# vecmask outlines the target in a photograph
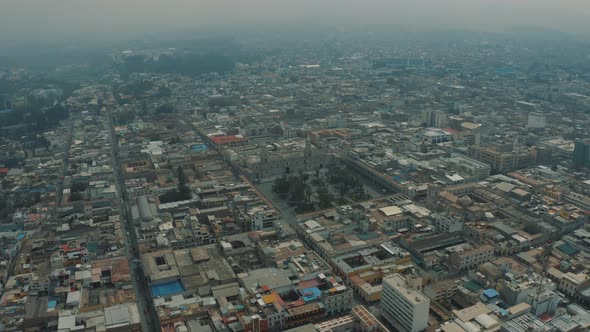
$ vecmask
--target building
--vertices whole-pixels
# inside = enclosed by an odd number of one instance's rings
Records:
[[[487,146],[486,147],[480,146],[470,146],[468,150],[468,156],[478,161],[488,164],[491,168],[492,172],[497,172],[499,173],[514,170],[528,166],[532,163],[532,158],[527,150],[519,151],[506,152]]]
[[[481,124],[477,123],[467,122],[462,122],[460,126],[460,130],[457,134],[458,139],[462,140],[465,144],[470,145],[480,145],[481,139],[481,131],[480,133]]]
[[[62,310],[59,314],[57,329],[64,332],[89,330],[116,331],[141,331],[141,324],[140,317],[136,303],[124,303],[107,307],[103,309],[89,311],[87,310],[79,312],[76,310]]]
[[[134,217],[134,220],[138,219],[143,222],[150,222],[154,220],[154,211],[158,208],[156,208],[154,203],[148,202],[148,198],[145,196],[141,196],[137,198],[137,205],[132,207],[132,216]],[[136,214],[139,218],[135,218]]]
[[[500,293],[507,304],[511,305],[515,305],[519,303],[526,303],[529,297],[529,296],[537,294],[542,277],[535,273],[530,273],[532,274],[522,276],[508,272],[500,283]]]
[[[346,315],[338,317],[325,321],[313,325],[313,329],[309,331],[318,332],[340,332],[355,331],[355,318],[351,315]],[[295,330],[297,332],[303,332],[305,331]],[[288,331],[293,331],[292,329]]]
[[[537,112],[530,112],[528,113],[527,124],[527,128],[532,129],[540,129],[545,128],[546,124],[546,118],[544,114]]]
[[[287,316],[285,319],[285,328],[291,328],[311,323],[320,319],[324,317],[325,313],[325,306],[321,303],[312,303],[287,309]]]
[[[531,148],[531,153],[533,160],[536,164],[542,165],[546,165],[554,163],[553,162],[553,152],[551,148],[540,146],[535,146]]]
[[[590,167],[590,140],[579,140],[575,142],[573,154],[573,163],[574,167]]]
[[[294,128],[288,125],[289,124],[281,120],[280,124],[282,133],[282,137],[288,139],[296,137],[297,133],[297,130]]]
[[[449,166],[453,167],[454,170],[460,170],[463,174],[467,175],[469,181],[480,181],[490,176],[491,171],[491,167],[487,164],[468,157],[456,154],[458,155],[453,155],[446,160]]]
[[[285,147],[269,153],[266,145],[261,145],[258,159],[251,161],[247,161],[244,170],[244,171],[252,181],[260,181],[286,175],[296,174],[300,172],[307,172],[319,170],[327,167],[332,161],[332,155],[313,150],[310,139],[307,138],[303,149],[293,144],[283,146]]]
[[[578,194],[574,192],[569,192],[562,196],[562,197],[566,203],[567,202],[576,205],[576,206],[586,210],[590,210],[590,197],[586,196],[587,195]]]
[[[480,331],[498,331],[500,328],[500,320],[498,316],[490,310],[487,306],[480,302],[479,302],[474,305],[458,310],[453,310],[453,319],[441,325],[441,331],[446,332],[457,332]]]
[[[279,220],[279,216],[276,210],[265,205],[260,205],[247,208],[238,209],[237,215],[237,219],[243,226],[244,230],[251,231],[274,229],[275,223]]]
[[[552,328],[542,321],[542,320],[530,313],[526,314],[507,321],[502,324],[500,330],[502,332],[516,332],[539,331],[552,331]]]
[[[348,125],[347,124],[346,118],[340,116],[334,115],[336,116],[331,116],[327,117],[327,125],[326,123],[327,128],[344,128]]]
[[[456,216],[450,215],[438,214],[434,214],[430,216],[430,220],[432,224],[436,229],[440,233],[450,233],[459,232],[463,231],[464,223],[462,219]]]
[[[215,146],[215,148],[219,150],[220,148],[229,147],[233,147],[240,146],[248,144],[248,138],[246,138],[241,135],[220,135],[218,136],[214,136],[209,138],[211,143]]]
[[[329,274],[319,273],[312,277],[308,277],[295,283],[292,280],[295,275],[289,270],[270,268],[252,270],[239,276],[245,297],[249,297],[253,301],[244,301],[244,305],[248,306],[252,312],[258,312],[261,325],[266,325],[267,329],[245,329],[251,331],[281,331],[315,322],[327,318],[341,316],[349,313],[354,304],[354,299],[352,290],[341,283],[336,277]]]
[[[486,244],[476,248],[466,248],[462,247],[458,248],[451,253],[449,257],[450,267],[460,271],[464,271],[475,268],[481,264],[486,262],[490,260],[494,255],[494,247],[488,244]]]
[[[429,297],[429,298],[442,304],[450,303],[453,296],[457,293],[458,287],[457,283],[452,280],[443,280],[438,282],[432,283],[428,285],[424,288],[424,294]]]
[[[172,250],[163,250],[144,255],[142,258],[142,265],[144,269],[144,272],[148,279],[152,283],[164,283],[178,280],[180,276],[179,270]]]
[[[351,314],[355,322],[354,331],[369,332],[390,332],[382,323],[380,323],[364,306],[360,305],[352,308]]]
[[[430,305],[430,299],[418,290],[421,289],[421,280],[410,277],[405,278],[399,274],[394,274],[383,279],[383,290],[381,302],[382,314],[397,330],[405,332],[416,332],[424,330],[428,325],[428,317]],[[418,286],[417,288],[411,286]]]
[[[361,274],[369,271],[373,272],[382,269],[391,269],[393,265],[407,265],[411,260],[411,256],[409,252],[390,242],[386,242],[376,246],[353,251],[336,256],[330,260],[330,263],[336,273],[346,281],[350,280],[352,276]]]
[[[426,128],[420,132],[417,136],[420,140],[433,144],[441,143],[445,142],[449,142],[453,140],[453,135],[439,128],[429,127],[431,128]]]
[[[569,272],[562,275],[561,279],[559,280],[558,289],[562,293],[572,297],[575,297],[577,289],[583,285],[588,283],[589,279],[588,275],[584,273],[577,273]]]
[[[447,113],[443,111],[439,110],[427,110],[422,112],[423,122],[424,123],[425,123],[427,127],[439,128],[443,128],[447,126]]]

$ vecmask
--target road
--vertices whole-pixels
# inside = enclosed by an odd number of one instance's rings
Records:
[[[68,123],[68,130],[62,163],[62,167],[61,167],[56,188],[56,203],[54,207],[53,214],[55,217],[56,210],[61,207],[63,198],[63,191],[64,179],[67,174],[68,167],[69,163],[69,153],[73,138],[73,129],[74,121],[73,116],[70,116]]]
[[[106,110],[109,129],[109,134],[111,150],[111,157],[115,184],[120,202],[120,220],[124,231],[125,249],[126,255],[129,262],[132,282],[135,292],[135,296],[139,311],[143,331],[148,332],[157,332],[161,331],[159,318],[153,302],[149,285],[139,262],[139,248],[135,228],[132,221],[131,214],[131,210],[122,172],[119,151],[119,146],[115,131],[115,125],[112,114],[110,109]]]
[[[297,214],[294,207],[290,206],[286,200],[280,197],[272,190],[274,182],[261,182],[263,183],[251,184],[269,201],[270,201],[274,208],[278,210],[281,215],[281,219],[291,226],[294,226],[297,222]]]

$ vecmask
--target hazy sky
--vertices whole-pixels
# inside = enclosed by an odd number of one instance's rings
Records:
[[[582,34],[590,34],[590,0],[0,0],[0,42],[19,40],[60,39],[69,38],[118,37],[206,26],[222,26],[226,29],[239,29],[247,24],[262,22],[266,25],[280,25],[286,22],[291,24],[317,22],[339,25],[374,23],[390,23],[418,29],[437,27],[497,31],[516,26],[530,26],[550,28]]]

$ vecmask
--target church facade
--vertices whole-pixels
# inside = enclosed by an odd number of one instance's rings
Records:
[[[280,151],[271,153],[268,152],[265,144],[261,146],[258,160],[246,165],[247,169],[246,173],[251,180],[257,182],[268,180],[285,175],[312,172],[325,168],[335,160],[332,155],[313,149],[309,137],[306,141],[304,151],[288,151],[284,152]]]

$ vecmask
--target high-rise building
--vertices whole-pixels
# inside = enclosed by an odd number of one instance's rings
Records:
[[[437,110],[425,110],[427,111],[423,111],[422,115],[423,121],[426,125],[428,127],[439,128],[443,128],[447,126],[447,113],[443,111]]]
[[[553,152],[551,148],[535,146],[531,148],[531,154],[533,159],[536,164],[545,165],[552,164],[553,160]]]
[[[579,140],[575,142],[573,154],[573,163],[574,167],[590,167],[590,140]]]
[[[430,304],[430,300],[420,291],[422,283],[420,279],[412,276],[405,278],[399,274],[393,274],[383,279],[381,304],[383,316],[398,330],[404,332],[416,332],[424,330],[428,325],[428,317]]]

